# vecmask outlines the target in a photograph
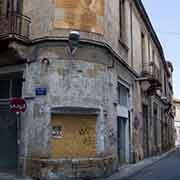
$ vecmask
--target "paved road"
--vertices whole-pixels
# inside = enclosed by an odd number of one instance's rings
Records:
[[[124,179],[125,180],[180,180],[180,149],[178,149],[167,157],[159,161],[151,166],[144,169],[139,172],[132,177]]]

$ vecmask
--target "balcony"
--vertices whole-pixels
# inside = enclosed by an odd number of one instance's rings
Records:
[[[1,15],[0,18],[0,39],[3,40],[11,38],[17,38],[21,40],[27,40],[29,39],[29,35],[30,23],[31,23],[30,18],[24,15],[15,12],[11,12],[7,14],[9,15]]]
[[[155,89],[161,88],[162,84],[161,72],[160,70],[154,62],[149,62],[151,63],[144,63],[143,66],[142,72],[142,76],[148,80],[152,87],[157,88]]]

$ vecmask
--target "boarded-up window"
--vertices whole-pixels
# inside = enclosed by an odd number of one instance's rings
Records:
[[[104,0],[55,0],[55,8],[56,6],[55,13],[55,20],[54,24],[55,28],[75,29],[83,31],[94,32],[99,33],[103,33],[104,29],[103,25],[104,11]]]
[[[67,158],[80,157],[95,157],[96,155],[96,116],[73,115],[72,115],[53,115],[52,117],[51,124],[52,128],[51,149],[51,156],[54,158],[62,158],[69,157]]]

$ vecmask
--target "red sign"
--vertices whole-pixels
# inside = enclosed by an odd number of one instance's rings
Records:
[[[13,112],[20,113],[21,112],[25,112],[27,106],[26,105],[26,101],[24,99],[20,98],[14,98],[10,100],[10,111]]]

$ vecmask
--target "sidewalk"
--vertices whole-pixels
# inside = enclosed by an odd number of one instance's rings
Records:
[[[0,180],[33,180],[31,178],[27,178],[17,177],[16,175],[7,173],[0,173]]]
[[[135,164],[126,165],[122,167],[121,166],[118,170],[118,172],[116,172],[111,176],[105,179],[102,180],[125,180],[129,178],[135,174],[139,172],[145,168],[147,168],[147,167],[152,165],[162,159],[166,157],[176,150],[176,148],[175,148],[171,150],[170,151],[163,154],[159,156],[156,156],[148,158]]]

